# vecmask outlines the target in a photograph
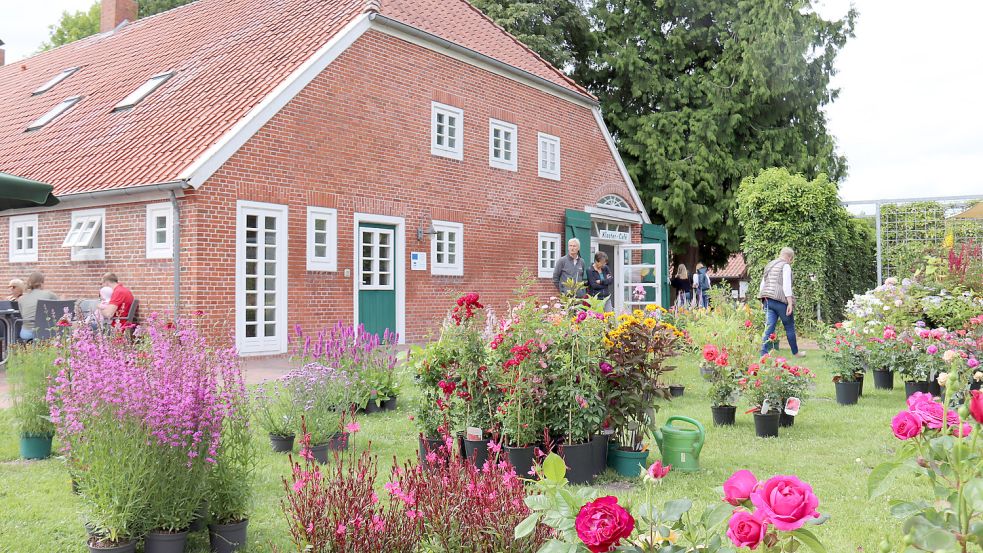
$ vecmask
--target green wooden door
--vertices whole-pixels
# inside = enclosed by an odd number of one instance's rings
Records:
[[[396,287],[401,284],[396,282],[395,260],[395,227],[391,225],[360,223],[358,227],[358,296],[358,304],[359,322],[364,325],[366,331],[382,336],[386,329],[396,333]]]
[[[576,238],[579,240],[581,249],[580,255],[586,259],[590,256],[591,242],[591,215],[588,213],[571,209],[565,210],[565,241],[561,248],[560,256],[567,255],[567,245],[571,239]],[[585,271],[590,261],[585,261],[584,266]],[[586,281],[586,271],[582,278]]]
[[[670,296],[669,279],[668,243],[667,230],[663,225],[642,224],[642,244],[656,243],[661,245],[661,259],[657,261],[661,266],[659,273],[661,280],[661,298],[646,298],[647,301],[658,301],[661,306],[668,309]],[[656,263],[654,258],[655,252],[644,252],[643,256],[650,257],[644,261],[650,263]],[[649,278],[653,279],[657,277],[653,274]]]

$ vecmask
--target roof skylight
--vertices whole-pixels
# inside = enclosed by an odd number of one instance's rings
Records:
[[[134,106],[141,101],[147,96],[153,92],[165,82],[174,75],[174,72],[166,72],[154,76],[126,97],[114,107],[114,111],[117,111],[130,108]]]
[[[27,127],[27,131],[35,130],[43,127],[73,107],[77,102],[81,100],[82,96],[73,96],[64,100],[53,108],[48,112],[36,120]]]
[[[49,90],[71,75],[78,71],[81,67],[73,67],[65,69],[38,88],[31,93],[33,95],[39,95]]]

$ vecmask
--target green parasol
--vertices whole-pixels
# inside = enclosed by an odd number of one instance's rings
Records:
[[[0,172],[0,211],[11,209],[56,205],[60,201],[52,194],[53,186],[6,173]]]

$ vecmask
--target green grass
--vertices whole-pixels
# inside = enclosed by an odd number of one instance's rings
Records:
[[[715,489],[736,469],[749,468],[761,479],[777,474],[795,474],[812,485],[820,500],[820,511],[833,517],[816,531],[831,553],[874,551],[883,534],[898,531],[899,525],[889,514],[886,496],[870,502],[866,497],[866,480],[871,468],[886,459],[896,442],[890,430],[890,419],[905,403],[900,385],[893,391],[875,391],[869,381],[860,405],[845,408],[835,404],[828,366],[819,353],[814,352],[802,363],[817,372],[817,388],[805,402],[793,428],[783,428],[778,439],[755,439],[752,417],[738,412],[736,426],[729,428],[712,427],[704,382],[698,377],[696,356],[678,358],[679,369],[671,374],[671,382],[686,385],[685,396],[660,407],[659,420],[675,414],[693,417],[705,424],[708,435],[700,460],[702,470],[696,474],[670,473],[657,492],[665,500],[688,496],[695,501],[697,510],[720,499]],[[0,553],[85,553],[81,500],[70,492],[70,480],[60,459],[31,462],[19,461],[16,437],[9,432],[0,435]],[[263,436],[256,437],[264,442],[256,479],[257,499],[249,530],[251,552],[271,551],[273,544],[289,551],[289,535],[279,504],[283,489],[280,478],[288,474],[287,456],[270,453]],[[365,448],[370,438],[380,458],[380,475],[385,476],[394,457],[401,460],[415,456],[417,430],[407,418],[415,391],[407,380],[398,411],[361,417],[362,431],[354,442],[357,448]],[[617,479],[610,470],[596,486],[603,492],[629,499],[639,492],[639,482]],[[895,488],[895,497],[905,499],[928,491],[910,481],[901,481]],[[207,533],[194,534],[188,552],[208,552]],[[0,428],[10,428],[9,412],[0,410]]]

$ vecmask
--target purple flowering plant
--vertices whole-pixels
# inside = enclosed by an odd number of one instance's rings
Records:
[[[48,391],[51,418],[87,508],[89,518],[104,541],[115,542],[138,536],[149,530],[175,531],[187,528],[207,491],[204,476],[215,466],[221,447],[223,422],[242,406],[245,392],[235,348],[211,349],[193,321],[167,322],[153,313],[145,324],[136,329],[132,339],[117,330],[104,335],[82,324],[74,327],[68,358]]]

